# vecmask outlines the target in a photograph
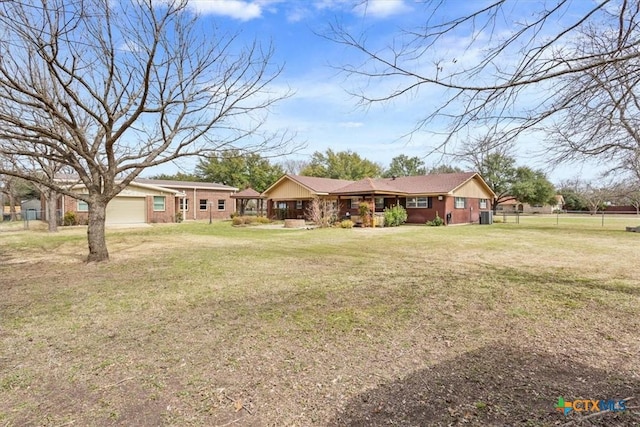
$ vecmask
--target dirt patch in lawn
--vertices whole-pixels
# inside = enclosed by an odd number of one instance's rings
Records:
[[[453,359],[413,373],[403,379],[387,383],[356,396],[331,420],[330,425],[371,426],[387,425],[420,426],[426,425],[447,426],[525,425],[530,426],[566,425],[607,426],[640,426],[640,415],[629,410],[618,410],[624,407],[637,407],[637,400],[632,399],[640,390],[640,381],[614,369],[607,371],[551,354],[541,353],[533,349],[513,347],[505,344],[494,344],[464,354]],[[559,396],[568,402],[586,399],[590,402],[576,404],[577,410],[564,411],[556,408]],[[594,400],[600,410],[607,408],[610,400],[615,401],[613,411],[596,413]],[[578,411],[588,406],[589,411]]]

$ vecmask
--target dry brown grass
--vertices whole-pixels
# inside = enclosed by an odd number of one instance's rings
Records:
[[[611,229],[556,228],[533,224],[436,228],[411,226],[389,229],[278,230],[272,227],[233,229],[229,223],[193,224],[111,231],[108,240],[113,260],[103,264],[85,264],[82,259],[87,249],[82,228],[51,236],[39,231],[0,233],[0,425],[386,425],[549,425],[567,420],[552,407],[559,395],[570,398],[640,398],[640,319],[640,271],[634,264],[640,257],[640,236]],[[637,425],[638,409],[585,421],[605,425]]]

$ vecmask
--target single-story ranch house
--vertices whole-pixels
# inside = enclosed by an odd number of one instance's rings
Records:
[[[231,197],[238,189],[234,187],[216,183],[145,179],[140,178],[133,181],[107,205],[106,220],[107,225],[116,224],[153,223],[174,222],[180,217],[186,220],[211,219],[228,219],[235,210],[235,202]],[[62,195],[58,202],[58,208],[61,213],[74,212],[79,223],[86,223],[88,216],[88,205],[84,202],[68,196]],[[82,189],[82,185],[75,185],[76,189]]]
[[[407,211],[409,223],[424,223],[435,218],[437,213],[443,220],[449,218],[449,224],[475,223],[480,221],[480,211],[491,211],[491,201],[495,197],[494,193],[477,172],[383,178],[368,178],[358,181],[339,180],[286,174],[261,194],[267,199],[268,217],[293,218],[305,218],[308,204],[315,198],[323,198],[333,201],[337,204],[340,216],[357,216],[359,212],[358,207],[361,202],[369,203],[371,210],[381,215],[385,208],[397,205],[403,206]]]

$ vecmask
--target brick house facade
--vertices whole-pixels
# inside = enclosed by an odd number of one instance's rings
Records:
[[[359,204],[363,202],[368,203],[372,212],[382,216],[384,209],[396,205],[401,205],[407,210],[407,223],[423,223],[433,220],[436,215],[452,224],[471,223],[479,223],[482,211],[491,211],[491,204],[494,194],[478,173],[453,173],[389,178],[368,178],[358,181],[350,181],[292,175],[285,175],[264,192],[263,196],[267,198],[268,215],[273,218],[305,218],[307,205],[316,197],[332,200],[337,204],[340,216],[348,216],[353,217],[359,214]]]
[[[136,179],[107,204],[106,220],[108,224],[161,223],[167,223],[185,220],[228,219],[235,210],[235,202],[230,196],[236,192],[237,188],[215,183],[141,179]],[[74,213],[79,224],[86,224],[88,217],[88,205],[84,202],[69,196],[61,196],[58,202],[58,207],[63,213],[70,212]]]

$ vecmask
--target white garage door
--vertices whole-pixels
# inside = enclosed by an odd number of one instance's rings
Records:
[[[106,211],[106,224],[127,224],[144,223],[146,222],[145,211],[145,197],[116,197],[108,203]]]

